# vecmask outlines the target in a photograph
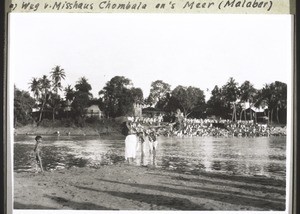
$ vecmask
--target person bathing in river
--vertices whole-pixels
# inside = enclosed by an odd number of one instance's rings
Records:
[[[135,158],[136,158],[136,153],[138,145],[137,141],[137,137],[134,132],[132,128],[129,128],[128,133],[128,134],[125,139],[125,159],[127,160],[128,164],[132,164],[133,163]]]
[[[173,127],[173,128],[178,136],[181,136],[183,132],[183,122],[184,118],[183,113],[179,110],[181,109],[177,109],[176,112],[175,117],[175,121]]]
[[[40,154],[40,144],[42,141],[42,137],[40,136],[36,136],[35,138],[36,142],[34,150],[36,161],[36,172],[38,172],[38,167],[40,167],[41,172],[45,171],[43,170],[42,161]]]
[[[149,143],[149,150],[150,156],[152,153],[153,157],[153,165],[155,165],[156,156],[156,152],[158,143],[157,140],[157,136],[155,132],[155,130],[153,130],[149,133],[148,137]]]
[[[144,164],[144,144],[145,140],[144,138],[144,134],[143,132],[139,132],[137,135],[138,139],[138,144],[140,144],[141,152],[141,166],[145,165]]]
[[[129,131],[131,128],[131,122],[129,121],[125,121],[127,122],[123,122],[122,127],[122,134],[126,136],[128,135]]]

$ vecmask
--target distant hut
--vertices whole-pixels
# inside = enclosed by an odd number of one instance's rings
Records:
[[[93,118],[98,118],[100,119],[104,117],[104,116],[103,112],[99,109],[98,105],[92,105],[88,107],[85,110],[85,116],[88,118],[95,117]]]
[[[251,106],[249,102],[241,103],[242,111],[240,115],[240,120],[253,120],[256,122],[264,123],[268,122],[267,111],[267,107],[264,108],[260,106],[261,107],[257,107]]]
[[[248,109],[250,115],[251,113],[254,119],[255,117],[255,122],[262,123],[268,123],[269,118],[268,117],[268,113],[267,115],[268,108],[266,107],[267,108],[258,107],[260,108],[252,107]]]
[[[151,107],[147,107],[147,108],[142,109],[142,116],[145,117],[157,117],[163,115],[161,116],[165,115],[165,112],[161,110]]]

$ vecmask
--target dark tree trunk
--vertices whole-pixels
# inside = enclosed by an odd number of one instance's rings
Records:
[[[236,111],[236,107],[234,103],[233,106],[233,110],[232,121],[236,121],[236,116],[237,118]]]
[[[279,118],[279,109],[277,107],[276,112],[276,118],[278,123],[280,123]]]
[[[41,108],[38,122],[41,122],[42,118],[43,108],[44,110],[44,103]]]
[[[244,110],[242,109],[240,113],[240,120],[242,120],[242,114]]]
[[[237,117],[236,106],[234,104],[235,116],[235,121],[237,121]]]
[[[273,124],[273,108],[271,111],[271,124]]]
[[[42,114],[44,109],[45,103],[46,105],[47,96],[46,94],[43,102],[42,105],[40,112],[39,119],[38,123],[40,123],[42,119]]]
[[[52,113],[52,120],[54,123],[55,117],[55,108],[53,108]]]

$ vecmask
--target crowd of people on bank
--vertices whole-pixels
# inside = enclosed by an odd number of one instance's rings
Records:
[[[155,159],[158,143],[157,138],[160,134],[168,137],[175,136],[183,137],[188,136],[199,136],[203,137],[207,136],[218,137],[250,137],[269,136],[274,134],[273,129],[275,128],[264,124],[260,124],[256,123],[251,120],[247,121],[238,121],[234,122],[226,119],[205,119],[185,118],[179,111],[174,122],[163,122],[162,117],[150,118],[140,117],[132,118],[127,118],[127,122],[125,122],[125,130],[124,135],[126,135],[125,144],[125,158],[129,164],[133,163],[136,157],[136,152],[140,149],[141,157],[141,166],[143,163],[145,153],[144,149],[149,147],[149,153],[152,158],[154,166],[155,164]]]
[[[207,136],[220,137],[255,137],[277,135],[284,135],[280,132],[274,132],[275,128],[266,124],[255,123],[253,120],[244,120],[234,121],[226,119],[207,119],[185,118],[180,111],[176,114],[175,121],[171,122],[163,122],[163,118],[160,116],[150,118],[146,117],[132,117],[128,118],[128,123],[130,127],[134,132],[146,134],[150,132],[154,132],[158,135],[162,135],[170,137],[173,136],[178,136],[182,137],[187,136],[199,136],[203,137]]]

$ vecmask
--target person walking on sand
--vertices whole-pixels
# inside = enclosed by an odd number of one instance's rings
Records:
[[[38,167],[40,167],[41,172],[45,171],[43,170],[42,161],[40,154],[40,145],[42,141],[42,137],[40,136],[36,136],[35,138],[36,142],[34,150],[36,161],[36,172],[38,172]]]
[[[137,136],[134,134],[133,129],[129,129],[128,134],[125,139],[125,158],[128,162],[128,164],[132,164],[133,162],[136,157],[137,146],[138,146],[137,140]]]

